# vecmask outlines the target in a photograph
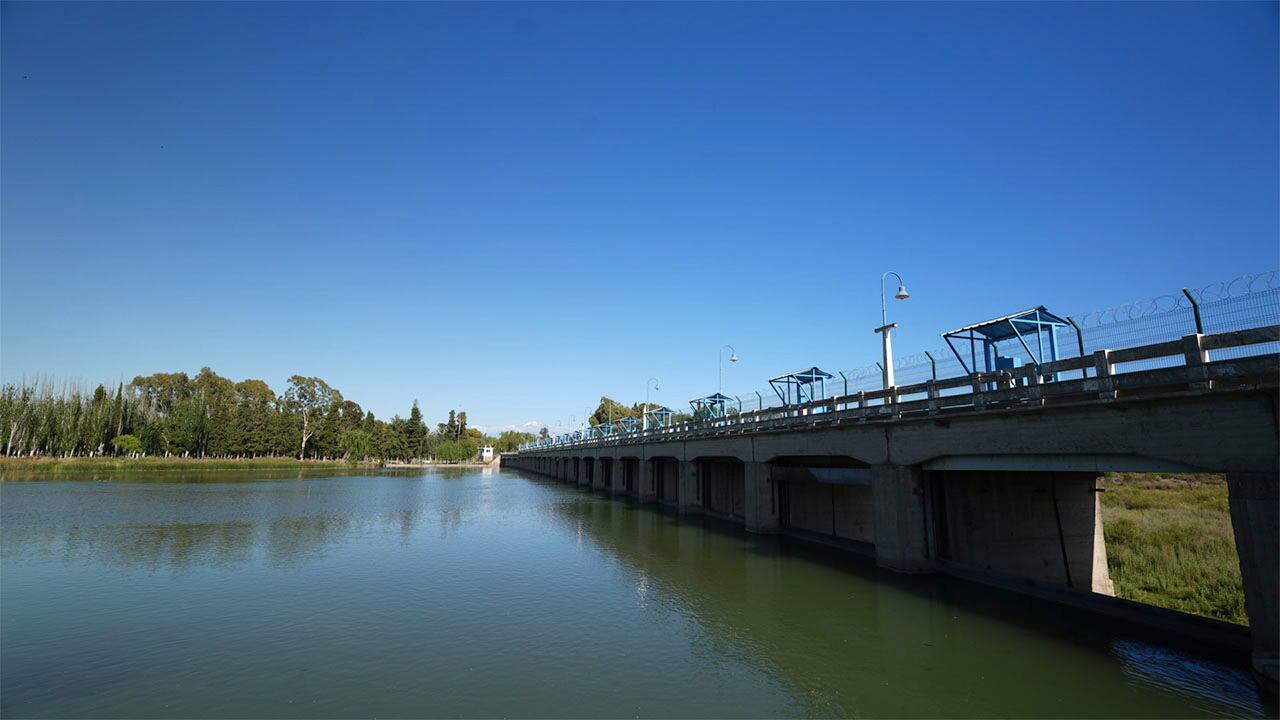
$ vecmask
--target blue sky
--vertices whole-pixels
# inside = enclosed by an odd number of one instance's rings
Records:
[[[943,330],[1034,304],[1077,313],[1280,265],[1278,16],[1276,3],[757,4],[163,4],[3,3],[0,17],[0,379],[47,376],[93,383],[160,371],[212,369],[235,379],[262,378],[280,391],[291,374],[319,375],[382,417],[405,412],[416,397],[432,423],[455,407],[483,427],[566,422],[604,394],[638,402],[651,375],[664,381],[655,399],[677,406],[715,389],[718,348],[733,343],[743,360],[726,371],[726,390],[757,388],[771,375],[802,366],[856,368],[878,360],[878,280],[884,269],[902,272],[914,297],[891,307],[902,354],[935,347]]]

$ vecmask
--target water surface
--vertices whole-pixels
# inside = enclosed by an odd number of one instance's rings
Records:
[[[883,575],[856,558],[677,518],[656,508],[599,498],[583,490],[513,472],[474,469],[312,477],[267,472],[174,474],[115,480],[0,483],[0,712],[6,717],[457,717],[1100,716],[1149,717],[1256,716],[1267,712],[1246,669],[1094,625],[1087,617],[956,581]]]

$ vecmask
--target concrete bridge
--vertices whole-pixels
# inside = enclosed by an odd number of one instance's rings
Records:
[[[1280,353],[1213,361],[1213,353],[1252,345],[1271,350],[1280,338],[1280,325],[1217,335],[1191,335],[1169,342],[1033,366],[819,400],[651,430],[542,444],[502,458],[503,465],[540,473],[603,492],[666,505],[683,514],[712,516],[757,533],[782,533],[863,553],[885,569],[911,573],[943,572],[1042,596],[1218,642],[1242,632],[1231,626],[1112,598],[1098,497],[1098,478],[1107,471],[1225,473],[1250,622],[1252,662],[1274,690],[1278,672],[1280,543],[1280,395]],[[1125,363],[1173,358],[1177,365],[1123,373]]]

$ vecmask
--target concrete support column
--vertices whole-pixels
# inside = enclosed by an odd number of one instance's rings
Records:
[[[886,465],[872,465],[872,485],[875,514],[874,527],[877,565],[894,571],[913,573],[934,571],[934,567],[929,548],[924,473],[920,466]]]
[[[699,515],[703,513],[703,497],[699,486],[698,465],[697,461],[678,461],[677,509],[680,515]]]
[[[748,532],[759,533],[777,533],[780,529],[776,485],[770,476],[770,467],[768,462],[744,462],[745,528]]]
[[[638,461],[638,468],[636,482],[636,497],[644,502],[652,502],[656,500],[656,483],[654,479],[654,463],[647,459],[642,459]]]
[[[580,487],[589,487],[591,483],[592,471],[593,470],[594,458],[588,457],[582,457],[579,463],[579,467],[577,479],[577,485]]]
[[[1228,473],[1227,478],[1229,493],[1229,507],[1243,581],[1245,601],[1253,642],[1253,667],[1274,690],[1280,682],[1280,633],[1278,587],[1277,569],[1280,565],[1280,552],[1277,539],[1280,535],[1280,473]]]
[[[604,458],[593,458],[593,472],[591,482],[591,486],[593,490],[605,490],[604,479]]]
[[[1100,495],[1097,491],[1097,476],[1091,482],[1090,490],[1093,496],[1093,511],[1094,517],[1092,551],[1092,563],[1089,578],[1091,592],[1112,596],[1115,596],[1115,588],[1109,573],[1109,563],[1107,555]]]
[[[611,464],[610,481],[609,491],[611,497],[627,495],[626,483],[627,467],[630,461],[622,458],[614,458]]]

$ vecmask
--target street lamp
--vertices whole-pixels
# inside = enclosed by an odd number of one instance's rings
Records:
[[[657,378],[650,377],[646,383],[646,397],[643,411],[642,424],[642,430],[647,432],[649,397],[650,386],[652,385],[652,390],[656,391],[660,390],[659,382]]]
[[[732,352],[729,361],[732,363],[738,362],[738,358],[736,354],[736,350],[730,345],[726,344],[720,348],[719,355],[719,394],[723,394],[723,360],[724,362],[723,350],[728,349]]]
[[[894,297],[899,300],[904,300],[908,298],[909,294],[900,275],[893,271],[887,271],[882,275],[881,284],[882,326],[874,331],[882,334],[883,356],[882,376],[884,389],[888,389],[894,386],[895,382],[893,371],[893,359],[891,335],[892,329],[899,327],[897,323],[890,324],[887,319],[887,312],[885,290],[885,281],[889,275],[893,275],[899,282],[899,287]]]

